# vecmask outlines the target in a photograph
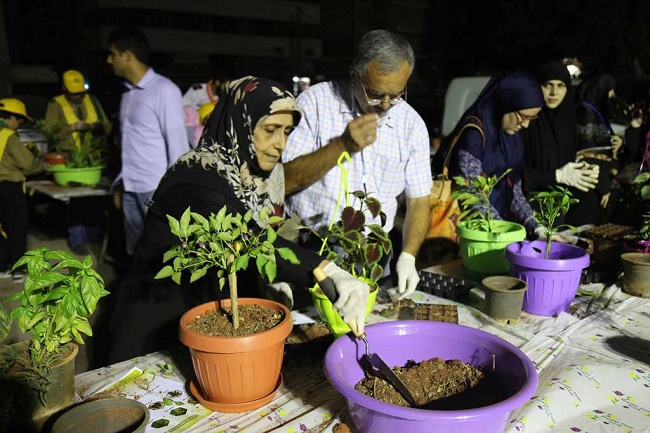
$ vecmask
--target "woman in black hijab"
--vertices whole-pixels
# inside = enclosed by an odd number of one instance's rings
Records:
[[[566,217],[565,222],[575,225],[596,223],[598,219],[598,199],[594,189],[598,181],[599,167],[583,162],[575,162],[578,146],[576,113],[571,78],[566,66],[558,62],[543,63],[537,70],[536,76],[541,87],[545,102],[538,119],[523,133],[525,148],[525,168],[523,176],[523,186],[526,194],[545,189],[557,184],[569,186],[571,191],[580,201]]]
[[[162,178],[154,195],[147,216],[144,236],[136,251],[132,269],[116,294],[115,306],[111,318],[111,343],[108,362],[112,363],[166,348],[178,341],[178,324],[182,314],[195,305],[228,295],[219,291],[216,277],[210,278],[211,273],[191,284],[188,278],[182,279],[180,288],[170,279],[155,280],[154,276],[163,266],[162,258],[165,251],[178,242],[178,238],[170,232],[166,214],[178,219],[189,205],[193,212],[206,216],[218,212],[225,204],[228,213],[245,213],[252,209],[256,230],[265,225],[264,215],[283,215],[285,189],[283,166],[279,161],[290,133],[300,121],[301,113],[291,93],[274,81],[250,76],[228,82],[223,96],[210,116],[198,147],[180,157]],[[338,295],[334,307],[345,320],[355,318],[362,332],[369,289],[367,285],[311,251],[303,249],[279,237],[275,246],[290,246],[301,262],[297,266],[283,260],[277,260],[278,281],[290,282],[305,292],[315,283],[311,272],[318,266],[332,279]],[[241,284],[240,296],[258,296],[256,290],[245,292],[246,288],[257,288],[257,275],[253,265],[248,271],[237,273]],[[276,288],[293,302],[293,294],[288,285]]]

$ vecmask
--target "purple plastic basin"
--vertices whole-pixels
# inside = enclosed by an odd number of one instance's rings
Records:
[[[473,409],[453,410],[431,410],[402,407],[379,401],[354,389],[355,384],[365,376],[359,361],[365,353],[365,346],[361,340],[353,339],[349,334],[338,339],[328,348],[324,361],[324,372],[331,385],[344,396],[353,421],[361,433],[401,433],[470,432],[495,433],[504,431],[512,411],[520,407],[534,395],[538,381],[537,374],[533,364],[523,352],[510,343],[492,334],[472,328],[450,323],[408,320],[379,323],[366,327],[366,332],[371,351],[382,357],[389,366],[403,365],[410,359],[420,362],[431,358],[456,359],[491,370],[493,361],[492,354],[496,355],[496,377],[502,383],[505,399],[492,405]]]
[[[552,316],[568,310],[576,294],[580,281],[583,269],[590,265],[590,255],[582,248],[572,245],[553,242],[549,259],[544,258],[543,254],[546,245],[546,241],[523,241],[510,244],[506,248],[505,257],[510,263],[510,275],[528,282],[528,289],[524,297],[523,310],[529,313],[546,316]]]

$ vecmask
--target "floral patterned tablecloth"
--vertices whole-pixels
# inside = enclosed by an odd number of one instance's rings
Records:
[[[482,292],[473,289],[467,305],[416,291],[410,298],[420,303],[453,304],[458,306],[459,323],[494,333],[522,348],[536,364],[540,377],[538,392],[530,402],[513,414],[506,432],[649,432],[650,421],[650,300],[627,297],[615,285],[604,291],[600,287],[583,287],[590,296],[577,297],[571,314],[563,313],[556,317],[542,317],[523,313],[520,323],[509,325],[497,322],[482,313]],[[200,406],[188,392],[186,378],[193,376],[187,350],[159,352],[81,374],[75,378],[79,401],[109,395],[137,399],[149,407],[151,416],[146,432],[287,432],[331,432],[336,423],[348,422],[344,400],[327,382],[322,371],[322,359],[327,343],[308,343],[304,345],[288,345],[282,370],[284,382],[272,402],[257,410],[241,414],[228,414],[212,412]],[[315,309],[292,313],[294,322],[301,323],[318,320]],[[370,316],[368,324],[389,320],[378,314],[384,306],[378,305]],[[605,298],[595,296],[602,292]]]

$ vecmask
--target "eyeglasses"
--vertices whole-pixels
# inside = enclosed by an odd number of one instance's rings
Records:
[[[379,94],[371,90],[369,94],[360,78],[359,77],[358,79],[365,96],[367,104],[370,106],[377,106],[387,101],[391,105],[395,105],[401,102],[406,101],[407,97],[407,86],[403,91],[393,97],[389,94]]]
[[[529,122],[538,118],[539,116],[540,115],[529,116],[521,113],[517,111],[515,111],[516,114],[520,119],[518,123],[522,123],[525,121],[529,121]]]

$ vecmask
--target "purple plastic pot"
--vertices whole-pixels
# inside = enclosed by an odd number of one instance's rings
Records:
[[[545,316],[552,316],[568,310],[576,294],[580,281],[583,269],[590,265],[590,255],[582,248],[572,245],[553,242],[549,258],[544,257],[546,241],[523,241],[507,245],[505,255],[510,264],[510,271],[511,275],[527,282],[528,286],[523,303],[523,310],[530,313]]]
[[[410,359],[419,362],[436,357],[447,359],[457,359],[477,367],[492,368],[493,354],[495,355],[496,377],[502,384],[505,397],[502,401],[488,406],[473,409],[453,410],[431,410],[402,407],[379,401],[354,389],[355,384],[365,376],[359,361],[365,353],[365,346],[363,342],[348,335],[338,339],[328,348],[324,361],[324,372],[331,385],[344,396],[353,421],[360,432],[385,433],[479,432],[487,433],[504,431],[512,411],[520,407],[532,397],[536,391],[538,380],[534,365],[524,353],[512,344],[490,333],[452,323],[406,320],[380,323],[365,327],[371,351],[382,357],[390,366],[403,365]]]

